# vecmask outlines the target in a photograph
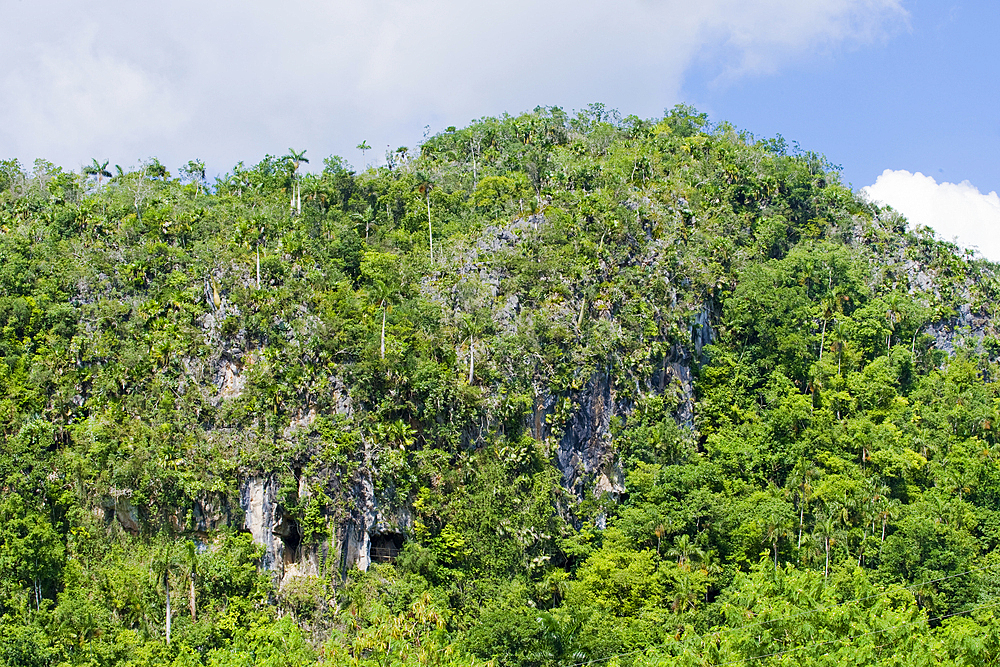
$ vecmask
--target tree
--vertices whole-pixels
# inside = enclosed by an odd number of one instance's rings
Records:
[[[542,630],[542,637],[544,644],[543,655],[553,666],[560,667],[572,665],[586,661],[587,654],[580,644],[579,637],[583,624],[582,619],[572,616],[559,615],[541,610],[535,620]]]
[[[142,220],[143,205],[149,198],[153,191],[153,187],[149,176],[157,170],[151,168],[150,164],[142,164],[139,169],[126,173],[117,165],[119,181],[123,183],[125,190],[131,194],[134,210],[138,220]]]
[[[427,210],[428,230],[430,258],[432,266],[434,262],[434,254],[433,237],[430,200],[430,193],[433,186],[425,177],[417,186],[417,191],[425,198]]]
[[[193,622],[197,620],[196,593],[197,565],[198,558],[196,545],[190,540],[185,543],[185,552],[189,573],[189,608]]]
[[[206,178],[206,165],[200,160],[191,160],[184,166],[178,170],[184,178],[190,182],[196,184],[196,194],[201,195],[201,188]]]
[[[822,298],[820,302],[820,315],[822,323],[821,328],[821,342],[819,356],[821,362],[825,346],[825,335],[828,321],[832,319],[836,321],[837,316],[843,314],[845,305],[849,299],[848,295],[844,293],[840,285],[831,285],[830,289]]]
[[[884,544],[886,537],[886,530],[888,523],[892,520],[898,519],[901,513],[902,505],[898,499],[883,496],[879,506],[878,517],[881,522],[881,542]]]
[[[886,312],[885,316],[888,328],[886,345],[887,351],[891,347],[892,335],[895,331],[896,327],[903,319],[905,315],[905,306],[903,297],[897,292],[893,291],[885,302]]]
[[[109,161],[105,161],[100,164],[96,158],[92,158],[92,164],[84,167],[82,173],[87,176],[96,177],[98,181],[98,187],[99,189],[104,178],[112,178],[112,173],[107,168]]]
[[[777,570],[778,564],[778,545],[781,539],[788,536],[789,531],[793,524],[784,513],[774,509],[769,513],[766,525],[766,536],[771,545],[775,570]]]
[[[831,547],[835,540],[836,528],[836,522],[833,516],[825,516],[816,523],[816,535],[822,542],[825,552],[825,560],[824,575],[827,579],[829,575],[829,568]]]
[[[798,495],[799,513],[799,523],[797,541],[797,548],[801,548],[805,513],[808,507],[809,497],[813,489],[811,481],[819,474],[819,470],[804,458],[801,458],[792,475],[793,479],[797,480],[796,489]]]
[[[292,193],[290,208],[294,209],[298,215],[301,215],[301,190],[300,179],[298,171],[302,163],[309,163],[308,159],[304,157],[306,152],[305,150],[299,151],[289,148],[289,155],[285,157],[291,165]]]
[[[392,308],[392,302],[399,294],[402,289],[400,271],[399,257],[389,253],[367,252],[361,262],[360,271],[368,283],[368,292],[372,303],[376,304],[381,313],[380,358],[385,359],[385,335],[387,314]]]
[[[21,581],[30,586],[35,608],[39,609],[47,588],[57,581],[65,559],[65,548],[59,536],[45,515],[32,510],[24,499],[17,493],[12,493],[0,503],[0,580],[11,582]]]
[[[165,166],[156,157],[152,157],[144,166],[144,171],[147,176],[152,179],[169,179],[170,175]]]
[[[164,552],[164,556],[160,567],[165,597],[165,636],[166,644],[169,645],[171,641],[172,613],[172,609],[170,593],[170,571],[173,564],[171,560],[171,551],[173,543],[172,539],[168,538]]]
[[[486,323],[478,311],[471,314],[464,314],[462,320],[463,326],[469,338],[469,361],[467,382],[471,385],[474,379],[474,359],[476,338],[482,334],[486,328]]]
[[[692,542],[689,535],[685,534],[681,534],[675,539],[674,544],[667,552],[667,556],[672,558],[677,557],[678,565],[681,569],[688,569],[692,560],[698,561],[704,557],[704,551],[696,544]]]
[[[842,372],[842,368],[843,354],[847,347],[849,339],[849,326],[839,319],[835,321],[832,335],[831,350],[837,352],[837,369],[838,377]]]
[[[364,159],[365,155],[368,150],[371,150],[371,146],[367,144],[367,140],[363,140],[363,141],[355,147],[361,151]]]
[[[700,569],[704,577],[711,583],[715,577],[724,571],[722,566],[719,562],[718,555],[714,550],[708,550],[701,560]],[[705,602],[708,603],[708,597],[710,586],[706,586],[705,597]]]

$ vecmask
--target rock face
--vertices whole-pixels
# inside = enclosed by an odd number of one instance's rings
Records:
[[[610,424],[612,416],[626,414],[630,406],[626,403],[617,403],[611,379],[606,375],[600,374],[593,377],[585,390],[579,392],[573,404],[579,406],[566,423],[556,451],[556,462],[563,475],[563,486],[578,497],[582,497],[592,485],[595,496],[607,491],[617,495],[625,491],[621,470],[616,460],[610,433]]]
[[[254,542],[263,546],[262,567],[273,572],[279,583],[296,576],[316,576],[334,569],[343,575],[349,567],[366,570],[371,562],[370,548],[373,534],[377,534],[379,515],[375,505],[373,487],[369,478],[362,478],[360,488],[353,489],[356,510],[333,524],[330,536],[316,543],[302,544],[302,530],[297,521],[282,508],[278,492],[278,481],[275,476],[246,479],[240,488],[240,506],[243,512],[242,528],[250,533]],[[299,486],[306,486],[303,479]]]
[[[965,338],[967,342],[979,344],[986,335],[994,335],[995,331],[992,320],[986,315],[974,313],[969,304],[960,306],[959,311],[954,317],[931,324],[925,328],[924,332],[934,337],[935,341],[934,346],[950,355],[955,354],[955,343]]]
[[[615,496],[625,491],[623,475],[610,431],[611,420],[616,417],[626,420],[635,407],[631,400],[624,400],[616,394],[614,378],[597,371],[582,388],[555,396],[547,391],[550,378],[538,376],[532,380],[539,389],[527,427],[537,441],[548,441],[565,488],[578,498],[609,493]],[[458,322],[470,303],[476,303],[478,298],[487,297],[493,323],[503,335],[517,334],[519,327],[531,327],[521,310],[517,292],[504,292],[501,287],[508,277],[493,258],[498,254],[512,250],[534,235],[548,223],[543,213],[520,217],[504,226],[487,226],[473,244],[457,251],[451,261],[458,279],[445,282],[450,286],[443,290],[436,281],[428,280],[421,286],[426,295],[437,302]],[[683,428],[694,429],[694,404],[693,367],[703,361],[703,348],[715,340],[712,311],[707,305],[692,312],[688,339],[673,346],[651,377],[640,380],[635,388],[638,395],[665,394],[675,400],[675,419]],[[581,293],[568,293],[562,301],[560,319],[576,323],[593,304]],[[633,258],[636,265],[657,266],[662,254],[672,252],[672,248],[655,245],[649,255]],[[455,350],[458,358],[468,354],[467,347]]]
[[[370,476],[364,476],[354,485],[354,493],[356,508],[352,515],[339,526],[338,533],[341,537],[337,546],[338,551],[341,555],[342,568],[356,567],[361,570],[367,570],[372,561],[371,549],[372,537],[376,532],[379,515],[375,495],[373,482]]]
[[[555,458],[563,477],[563,486],[579,498],[589,493],[599,497],[606,492],[615,497],[625,492],[624,477],[610,433],[611,419],[617,416],[627,421],[635,406],[630,401],[621,399],[616,395],[613,378],[600,372],[593,376],[584,390],[572,394],[570,404],[573,408],[559,439]],[[708,309],[702,309],[694,320],[691,331],[691,347],[676,345],[667,356],[662,367],[653,373],[641,390],[647,394],[668,394],[676,400],[675,419],[684,428],[694,428],[694,392],[692,367],[701,361],[702,348],[715,340],[715,334]],[[534,417],[533,432],[536,438],[545,439],[545,417],[555,411],[556,398],[546,397]]]
[[[355,568],[366,570],[373,561],[394,556],[413,522],[406,508],[387,508],[379,504],[374,483],[378,471],[367,454],[355,477],[337,492],[338,504],[328,515],[328,537],[305,544],[302,527],[283,506],[281,483],[274,473],[247,477],[238,484],[238,506],[235,498],[199,498],[192,512],[195,533],[206,536],[223,525],[247,531],[264,550],[262,565],[282,583],[290,577],[316,575]],[[673,346],[661,363],[648,377],[637,379],[625,398],[610,371],[596,372],[579,388],[556,394],[547,393],[551,379],[540,374],[533,380],[539,390],[528,428],[538,440],[547,442],[566,489],[578,498],[608,494],[616,497],[625,491],[624,477],[610,429],[614,417],[626,422],[635,408],[635,395],[670,395],[678,424],[693,429],[694,398],[692,368],[701,361],[704,346],[715,340],[710,308],[691,311],[689,338]],[[502,289],[507,275],[492,258],[534,237],[547,223],[544,214],[521,217],[505,225],[489,227],[452,262],[460,278],[454,282],[427,280],[422,288],[459,322],[470,306],[487,304],[499,333],[514,334],[529,323],[530,314],[522,312],[519,293]],[[239,313],[217,286],[218,274],[206,280],[205,297],[213,308],[199,319],[210,355],[185,360],[186,374],[197,381],[214,407],[240,398],[247,390],[249,373],[263,359],[259,347],[247,339],[245,331],[226,331],[226,323]],[[322,404],[301,404],[280,436],[289,441],[308,437],[313,424],[320,416],[340,415],[349,418],[356,412],[347,388],[340,380],[325,388]],[[108,498],[102,507],[107,521],[117,521],[127,532],[141,531],[141,513],[125,498]],[[567,293],[558,316],[578,326],[593,304],[581,293]],[[306,501],[314,485],[337,485],[341,482],[303,477],[298,478],[298,502]],[[291,337],[313,331],[314,325],[305,315],[286,329]],[[637,265],[653,266],[664,248],[656,248],[651,256],[633,258]],[[456,351],[456,358],[468,357],[469,350],[463,342]],[[489,353],[484,345],[475,347],[476,357]],[[475,446],[476,435],[470,432],[466,446]]]
[[[240,505],[246,515],[242,527],[250,532],[255,543],[266,547],[261,563],[265,569],[274,570],[284,565],[285,543],[276,532],[277,497],[276,480],[272,477],[267,478],[253,478],[245,481],[240,488]]]
[[[128,494],[117,490],[112,490],[110,494],[102,500],[101,507],[104,513],[104,519],[107,524],[114,520],[124,530],[134,536],[141,531],[140,517],[137,509],[132,503]]]

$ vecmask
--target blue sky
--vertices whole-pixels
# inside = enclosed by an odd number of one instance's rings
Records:
[[[377,150],[420,143],[426,125],[433,132],[480,117],[553,104],[571,110],[599,101],[624,113],[652,117],[682,101],[762,137],[778,134],[843,166],[843,180],[925,224],[1000,261],[1000,116],[997,112],[1000,11],[990,2],[903,0],[486,0],[285,0],[175,0],[165,3],[0,0],[0,158],[16,157],[26,164],[40,156],[74,170],[96,158],[128,166],[155,155],[172,169],[194,158],[204,159],[213,173],[228,171],[235,163],[305,148],[315,169],[325,155],[338,154],[359,167],[365,161],[354,147],[364,139]]]
[[[1000,6],[992,2],[923,1],[902,3],[909,13],[907,24],[866,45],[839,48],[807,56],[786,65],[773,75],[748,77],[724,84],[713,81],[711,65],[690,70],[685,80],[684,94],[696,106],[764,137],[779,133],[809,149],[826,154],[833,163],[843,165],[843,179],[859,187],[873,183],[884,169],[918,171],[941,180],[956,182],[967,180],[987,191],[1000,189],[1000,23]]]

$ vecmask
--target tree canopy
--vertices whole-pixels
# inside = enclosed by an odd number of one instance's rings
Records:
[[[156,159],[113,173],[96,158],[77,175],[43,160],[0,166],[0,665],[530,665],[987,664],[1000,658],[998,405],[997,269],[851,191],[824,157],[740,131],[683,105],[646,120],[594,105],[574,114],[555,107],[475,121],[389,153],[384,165],[356,171],[335,155],[309,173],[304,149],[236,166],[209,183],[205,163],[193,159],[173,174]],[[339,551],[354,520],[363,521],[369,557],[385,550],[364,572]],[[264,538],[245,525],[251,481],[272,489]],[[281,537],[287,559],[276,563],[261,542]]]

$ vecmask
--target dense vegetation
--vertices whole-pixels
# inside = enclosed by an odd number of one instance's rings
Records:
[[[990,664],[1000,659],[1000,462],[995,317],[1000,291],[997,269],[853,194],[826,160],[775,139],[761,141],[682,106],[648,122],[593,106],[572,116],[555,107],[449,129],[357,173],[335,157],[306,174],[303,152],[238,166],[209,185],[197,160],[172,175],[157,160],[115,174],[97,161],[78,175],[46,162],[0,166],[0,665],[177,665],[426,664],[565,665]],[[366,479],[380,512],[409,518],[399,557],[361,571],[328,560],[313,574],[280,578],[259,567],[262,550],[242,528],[240,485],[262,475],[280,480],[282,508],[304,545],[330,543],[336,526],[359,509]],[[204,524],[207,506],[230,509],[229,527]]]

